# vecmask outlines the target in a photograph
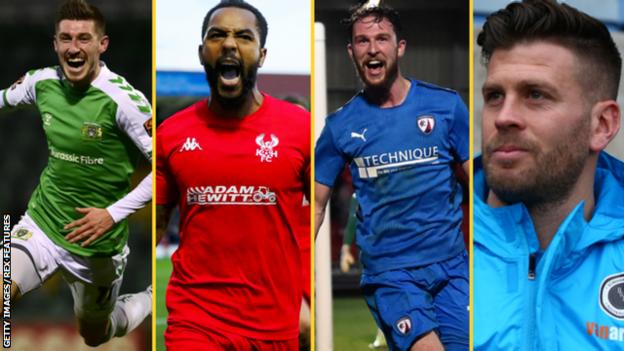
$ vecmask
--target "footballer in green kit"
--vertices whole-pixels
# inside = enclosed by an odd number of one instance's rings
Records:
[[[135,89],[122,77],[112,72],[99,58],[107,50],[109,39],[105,32],[104,18],[98,9],[82,0],[68,0],[60,7],[55,26],[54,47],[60,65],[30,71],[9,88],[0,91],[0,110],[26,105],[35,105],[40,113],[49,151],[48,162],[30,199],[26,213],[12,230],[11,285],[11,298],[15,299],[39,287],[59,269],[72,292],[79,331],[87,345],[94,346],[104,343],[114,336],[122,336],[138,326],[151,313],[151,287],[140,293],[118,296],[129,250],[126,244],[129,233],[126,218],[151,200],[151,173],[135,189],[130,189],[130,177],[140,156],[151,160],[151,107],[144,95]]]

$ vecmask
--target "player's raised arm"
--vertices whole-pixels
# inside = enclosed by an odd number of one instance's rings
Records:
[[[0,109],[4,109],[24,105],[34,104],[35,100],[35,96],[34,83],[36,79],[34,75],[36,71],[31,71],[21,77],[9,87],[0,91]]]

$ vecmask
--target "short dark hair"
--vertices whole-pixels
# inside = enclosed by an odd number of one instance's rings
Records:
[[[84,0],[66,0],[61,6],[58,11],[55,23],[55,31],[58,31],[58,26],[62,20],[93,20],[95,24],[95,28],[100,34],[104,35],[106,32],[105,18],[98,8],[88,3]]]
[[[244,9],[249,11],[253,13],[256,18],[256,25],[260,35],[260,44],[263,49],[266,43],[266,39],[268,34],[268,25],[266,19],[258,9],[243,0],[221,0],[221,2],[209,10],[204,19],[202,26],[202,30],[201,34],[203,39],[211,17],[214,12],[219,9],[229,7],[234,7]]]
[[[350,7],[349,13],[350,12],[349,16],[341,21],[348,29],[349,42],[351,42],[353,37],[353,26],[357,21],[367,17],[372,16],[377,23],[383,21],[384,18],[391,22],[398,41],[399,40],[403,39],[402,34],[402,27],[398,11],[384,4],[370,7],[365,4]]]
[[[545,41],[560,45],[569,49],[577,55],[583,67],[579,81],[584,85],[588,92],[594,92],[596,99],[616,99],[619,85],[622,61],[618,50],[606,26],[598,20],[568,5],[558,3],[553,0],[523,0],[525,1],[511,3],[507,7],[488,16],[482,30],[477,37],[477,42],[482,48],[482,62],[487,65],[492,55],[496,49],[511,49],[515,44],[537,41]]]

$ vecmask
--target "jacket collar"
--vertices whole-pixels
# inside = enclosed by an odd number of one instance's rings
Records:
[[[596,204],[594,212],[590,221],[586,222],[583,216],[584,202],[580,202],[566,218],[557,231],[549,247],[556,248],[553,259],[558,261],[567,257],[571,260],[592,245],[602,242],[607,242],[624,239],[624,163],[603,152],[599,156],[595,179],[594,190],[596,197]],[[486,204],[486,197],[489,190],[485,181],[481,156],[475,158],[474,198],[475,228],[486,229],[474,233],[475,242],[486,242],[493,251],[500,250],[503,255],[509,250],[517,253],[518,245],[528,247],[529,252],[535,252],[538,247],[537,240],[532,221],[525,206],[519,203],[494,209]],[[483,216],[484,220],[478,218]]]

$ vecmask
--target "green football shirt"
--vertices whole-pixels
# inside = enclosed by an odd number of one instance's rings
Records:
[[[30,198],[27,212],[48,237],[58,245],[73,253],[84,256],[111,256],[120,252],[128,240],[128,225],[126,220],[119,221],[111,230],[87,247],[83,248],[78,244],[71,244],[64,237],[72,230],[64,230],[63,226],[83,216],[75,211],[76,207],[106,208],[127,194],[130,189],[130,177],[141,154],[151,160],[151,136],[148,132],[151,127],[151,108],[144,95],[128,84],[124,78],[112,72],[103,63],[99,74],[86,91],[75,90],[64,77],[60,67],[50,67],[31,71],[8,89],[1,91],[0,108],[24,105],[36,105],[40,113],[49,151],[48,163],[41,175],[39,184]]]

